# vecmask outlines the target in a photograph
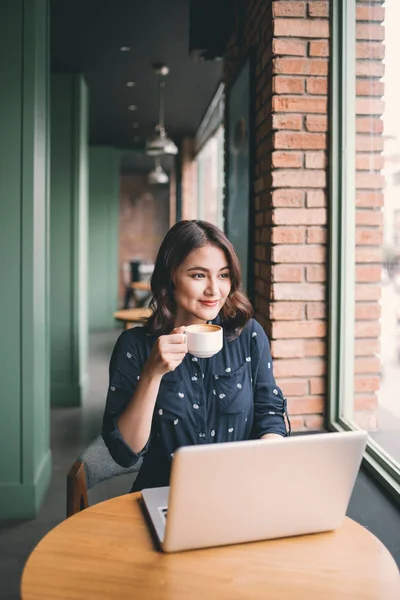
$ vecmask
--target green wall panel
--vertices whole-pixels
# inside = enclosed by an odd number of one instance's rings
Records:
[[[22,378],[24,405],[23,411],[22,432],[25,440],[32,427],[34,432],[41,432],[41,435],[34,435],[32,453],[30,445],[25,444],[23,463],[25,470],[30,465],[30,479],[43,467],[42,460],[49,446],[49,288],[48,284],[49,270],[48,266],[49,244],[49,195],[48,176],[49,154],[49,32],[46,1],[38,0],[36,12],[31,3],[25,1],[25,23],[30,23],[25,28],[24,65],[30,66],[25,75],[24,84],[23,123],[24,123],[22,156],[24,165],[33,165],[30,169],[24,167],[22,181],[23,188],[22,201],[23,209],[22,232],[22,322],[23,338],[27,333],[27,341],[22,348]]]
[[[2,416],[0,423],[0,455],[4,458],[0,462],[0,518],[33,517],[38,509],[49,484],[51,471],[49,423],[49,312],[48,284],[49,198],[48,192],[49,126],[49,44],[48,23],[49,5],[47,0],[3,0],[0,4],[0,41],[2,60],[0,67],[2,85],[0,123],[2,133],[0,144],[0,272],[2,284],[0,299],[1,356],[0,371],[2,386],[0,397]]]
[[[112,314],[118,307],[118,248],[119,206],[119,170],[120,154],[116,149],[108,147],[90,147],[89,154],[89,269],[88,277],[89,285],[89,330],[101,330],[115,328],[115,323]]]
[[[80,405],[83,401],[87,384],[87,300],[88,180],[87,111],[88,107],[87,88],[82,76],[66,74],[56,74],[51,76],[51,247],[50,270],[51,324],[51,404],[57,406],[69,406]]]
[[[22,97],[23,21],[23,2],[15,2],[11,9],[11,1],[0,5],[0,31],[1,55],[7,57],[7,61],[1,61],[2,92],[0,99],[0,128],[2,132],[0,143],[0,156],[1,172],[9,175],[0,179],[0,275],[2,283],[0,298],[0,317],[1,343],[0,377],[2,383],[0,397],[2,416],[0,423],[0,455],[9,457],[7,461],[0,461],[1,484],[19,484],[21,476],[21,434],[20,427],[22,410],[21,403],[21,262],[21,229],[22,208],[21,204],[22,186],[21,178],[22,130],[21,107]]]

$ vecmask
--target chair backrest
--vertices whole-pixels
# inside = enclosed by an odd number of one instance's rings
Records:
[[[114,461],[109,452],[101,435],[100,435],[89,445],[78,459],[73,464],[67,476],[67,518],[89,506],[88,496],[88,490],[99,483],[111,478],[132,473],[138,473],[142,463],[142,458],[134,465],[127,468],[121,466]]]
[[[67,476],[67,518],[89,506],[88,499],[86,478],[84,465],[78,458],[72,466]]]

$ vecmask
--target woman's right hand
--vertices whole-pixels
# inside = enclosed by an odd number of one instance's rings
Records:
[[[144,370],[150,375],[157,375],[161,377],[167,373],[175,370],[182,362],[187,353],[186,336],[184,335],[185,327],[183,326],[173,330],[170,335],[163,335],[158,338],[146,363]]]

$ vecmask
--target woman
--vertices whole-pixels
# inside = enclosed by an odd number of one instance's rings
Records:
[[[153,313],[146,325],[125,331],[118,339],[110,361],[110,382],[103,422],[103,438],[114,460],[122,466],[131,466],[143,456],[143,463],[132,490],[168,485],[173,454],[178,446],[243,440],[251,438],[280,438],[287,435],[285,423],[286,402],[274,379],[268,339],[259,323],[252,318],[251,304],[241,289],[241,275],[239,261],[232,245],[222,231],[210,223],[199,221],[180,221],[169,230],[159,250],[151,283]],[[224,348],[211,358],[199,359],[188,354],[184,332],[185,326],[208,322],[222,325],[224,332]]]

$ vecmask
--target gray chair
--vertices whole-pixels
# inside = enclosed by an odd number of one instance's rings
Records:
[[[67,478],[67,518],[84,509],[89,506],[88,491],[98,484],[109,479],[129,474],[138,474],[142,463],[142,458],[134,466],[126,468],[119,465],[112,458],[101,436],[98,436],[85,450],[79,458],[74,463],[68,473]]]

